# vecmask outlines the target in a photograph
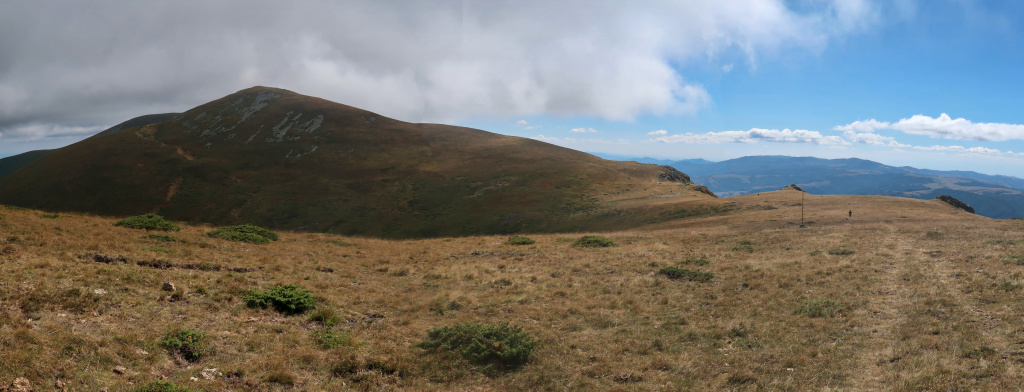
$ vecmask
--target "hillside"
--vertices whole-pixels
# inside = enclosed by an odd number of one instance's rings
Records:
[[[690,175],[694,182],[705,185],[717,195],[725,197],[778,190],[789,184],[797,184],[809,193],[824,195],[875,195],[907,197],[928,200],[944,194],[955,197],[973,206],[978,214],[989,217],[1004,219],[1024,216],[1024,180],[1015,177],[985,175],[973,172],[924,170],[907,167],[894,167],[863,159],[824,159],[805,157],[768,156],[752,156],[718,162],[680,161],[669,164]]]
[[[207,391],[374,390],[574,391],[623,390],[1017,390],[1024,380],[1024,351],[1019,324],[1024,298],[1024,221],[994,220],[963,212],[937,201],[867,196],[804,196],[807,229],[798,229],[802,192],[782,191],[720,199],[695,200],[678,205],[697,214],[639,229],[599,233],[618,244],[604,249],[572,246],[585,233],[532,235],[534,245],[508,245],[504,235],[401,241],[289,232],[267,245],[249,245],[206,237],[209,226],[187,226],[180,232],[148,232],[113,226],[114,218],[0,208],[0,388],[23,376],[38,390],[129,390],[160,380]],[[431,330],[463,323],[511,324],[538,341],[525,366],[506,372],[473,365],[453,354],[419,348]],[[247,307],[243,298],[252,290],[267,290],[276,285],[297,284],[319,298],[316,310],[294,315]],[[202,333],[206,351],[192,362],[159,344],[176,327]],[[697,272],[674,279],[659,271],[670,267]],[[175,291],[162,291],[162,282],[172,282]]]
[[[36,150],[8,157],[0,158],[0,179],[16,171],[55,150]],[[91,137],[93,137],[110,133],[123,129],[142,126],[167,120],[179,113],[165,113],[140,116],[126,121],[104,130]]]
[[[656,211],[620,208],[620,202],[661,196],[679,199],[708,198],[683,174],[662,166],[604,160],[591,155],[532,140],[447,125],[406,123],[356,108],[279,89],[254,87],[191,109],[162,122],[123,127],[52,152],[0,180],[0,203],[57,211],[74,211],[113,215],[129,215],[152,212],[187,222],[222,224],[252,223],[282,229],[389,237],[414,237],[620,228],[665,218]]]

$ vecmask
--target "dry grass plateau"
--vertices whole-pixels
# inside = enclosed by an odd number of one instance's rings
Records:
[[[204,236],[212,227],[190,226],[162,237],[112,225],[116,218],[0,208],[0,385],[26,376],[38,390],[53,390],[58,381],[70,391],[130,390],[156,380],[167,380],[191,389],[211,391],[458,390],[573,390],[1018,390],[1024,381],[1024,220],[987,220],[935,201],[859,196],[806,196],[807,229],[799,229],[801,192],[780,191],[732,198],[699,201],[691,210],[710,212],[639,229],[618,232],[531,235],[534,245],[507,245],[506,237],[488,236],[399,241],[286,232],[269,245],[240,244]],[[452,356],[416,348],[431,329],[463,322],[512,323],[539,340],[528,365],[509,372],[486,371]],[[319,317],[337,316],[333,343],[322,345],[323,323],[310,320],[310,313],[287,316],[270,309],[250,309],[242,299],[246,291],[296,283],[318,296]],[[205,332],[209,351],[193,363],[160,347],[159,341],[174,327]],[[610,237],[618,246],[601,248],[572,247],[573,242],[585,234]],[[709,281],[675,279],[657,272],[669,267],[713,274]],[[177,286],[174,292],[161,290],[165,280]]]

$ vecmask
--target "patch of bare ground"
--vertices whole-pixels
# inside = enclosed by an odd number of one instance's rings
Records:
[[[490,236],[397,241],[303,233],[281,233],[281,240],[261,246],[205,237],[212,227],[186,226],[184,230],[159,235],[113,226],[114,218],[0,208],[0,386],[24,376],[38,386],[64,385],[73,390],[126,390],[162,378],[192,389],[233,391],[340,390],[905,390],[1017,390],[1024,377],[1024,331],[1019,321],[1024,308],[1024,222],[984,219],[932,201],[854,196],[803,196],[805,229],[800,227],[801,192],[784,191],[677,205],[685,218],[640,229],[607,233],[525,234],[537,242],[510,246],[507,237]],[[430,329],[467,322],[516,325],[540,341],[526,366],[507,372],[488,371],[449,354],[416,348]],[[245,306],[246,293],[294,283],[316,295],[318,314],[289,315]],[[173,327],[203,332],[210,349],[192,363],[159,344]],[[572,246],[583,234],[598,234],[613,240],[618,246],[595,248]]]

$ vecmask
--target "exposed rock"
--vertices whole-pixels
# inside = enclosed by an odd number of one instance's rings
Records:
[[[176,290],[176,288],[174,284],[168,281],[164,281],[162,285],[162,290],[172,292]]]
[[[127,369],[123,366],[116,366],[113,368],[113,372],[120,375],[124,375],[127,371]]]
[[[972,213],[976,212],[973,207],[965,203],[960,200],[948,195],[941,195],[936,198],[956,208]]]
[[[795,184],[790,184],[792,185],[788,185],[781,189],[782,190],[794,190],[802,192],[806,192],[805,191]]]
[[[208,368],[201,371],[201,374],[205,380],[214,380],[218,377],[223,376],[223,372],[222,374],[217,368]]]
[[[103,295],[108,293],[105,289],[99,288],[92,291],[97,295]]]
[[[685,174],[670,166],[665,165],[661,166],[665,171],[658,174],[658,181],[669,182],[680,182],[684,184],[688,184],[692,183],[692,182],[689,176]]]
[[[33,392],[32,386],[28,379],[23,377],[20,377],[15,379],[11,385],[6,391],[9,392]]]
[[[715,198],[719,197],[716,195],[705,186],[703,185],[691,184],[691,188],[699,192],[706,194]]]

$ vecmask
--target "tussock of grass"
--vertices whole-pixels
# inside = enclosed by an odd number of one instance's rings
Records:
[[[855,251],[848,249],[844,247],[841,247],[837,248],[833,248],[828,250],[827,253],[830,255],[851,255],[856,253]]]
[[[279,238],[278,234],[266,229],[250,224],[224,227],[208,232],[206,236],[232,241],[256,244],[267,244],[273,241],[277,241]]]
[[[844,306],[842,303],[829,300],[812,300],[807,302],[796,310],[795,309],[794,314],[804,314],[813,318],[825,317],[830,318],[835,316],[840,313]]]
[[[536,241],[528,237],[524,236],[511,236],[504,244],[511,245],[531,245],[536,243]]]
[[[114,223],[115,226],[119,226],[137,229],[171,231],[180,231],[182,227],[172,222],[166,221],[162,216],[150,213],[147,214],[129,217]]]
[[[309,290],[302,289],[299,285],[291,284],[289,285],[277,285],[263,291],[253,291],[248,293],[244,299],[248,307],[253,308],[266,308],[271,307],[281,313],[288,315],[301,314],[316,307],[316,301]]]
[[[674,267],[666,267],[657,272],[660,275],[664,275],[670,279],[678,280],[679,279],[697,282],[708,282],[713,279],[714,275],[710,272],[705,272]]]
[[[687,265],[706,266],[710,264],[710,260],[704,257],[697,257],[695,258],[688,258],[683,260],[682,263]]]
[[[572,246],[577,247],[611,247],[616,245],[612,240],[606,237],[594,235],[586,235],[574,241]]]

